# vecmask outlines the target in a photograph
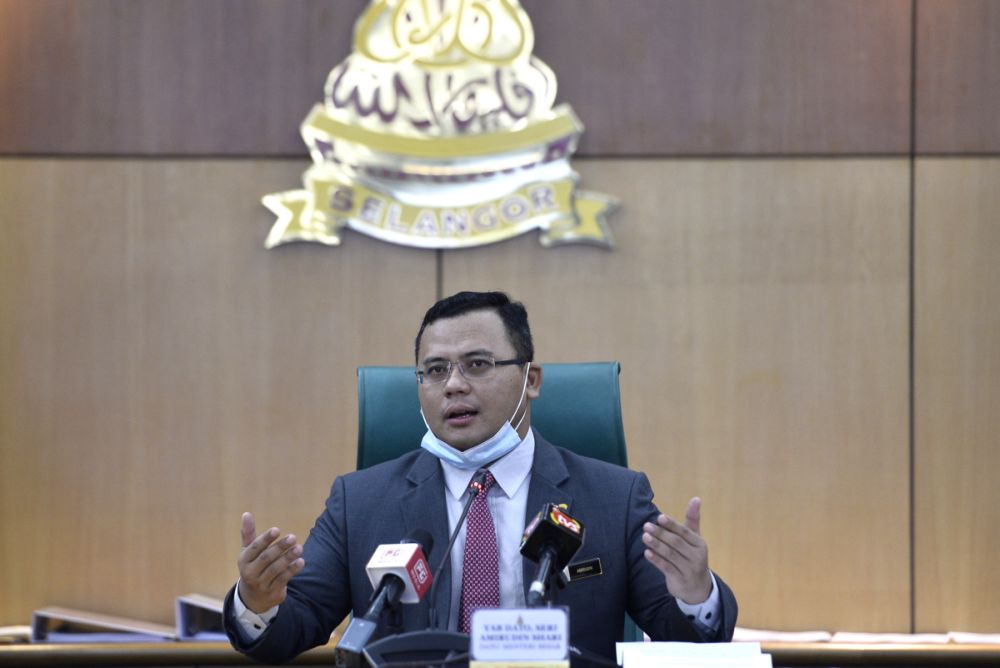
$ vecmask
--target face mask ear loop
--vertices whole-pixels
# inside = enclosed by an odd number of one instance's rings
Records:
[[[526,390],[530,369],[530,361],[526,370],[525,378],[520,399],[508,423],[510,423],[513,419],[525,398],[526,396]],[[516,426],[512,425],[515,431],[517,431],[523,422],[527,413],[526,408]]]

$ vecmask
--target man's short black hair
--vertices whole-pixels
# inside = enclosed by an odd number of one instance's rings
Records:
[[[422,335],[426,327],[440,319],[456,317],[476,310],[492,310],[498,314],[504,324],[508,337],[514,348],[518,359],[528,362],[533,361],[534,353],[533,343],[525,307],[519,302],[512,301],[506,293],[494,291],[490,292],[480,292],[464,291],[438,301],[426,312],[415,341],[415,362],[420,365],[419,352]]]

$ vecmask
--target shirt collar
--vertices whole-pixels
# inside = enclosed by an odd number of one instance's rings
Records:
[[[527,479],[532,467],[535,443],[533,432],[529,427],[527,435],[511,452],[492,464],[489,468],[496,480],[497,484],[508,498],[513,497],[520,487]],[[466,492],[475,470],[461,469],[443,460],[439,460],[441,464],[447,488],[454,499],[460,499]]]

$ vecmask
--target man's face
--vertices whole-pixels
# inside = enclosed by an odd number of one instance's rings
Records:
[[[420,402],[427,423],[438,438],[460,451],[473,447],[493,436],[518,408],[515,424],[525,410],[529,410],[528,400],[537,397],[541,379],[541,370],[537,367],[531,367],[525,401],[518,407],[525,378],[525,365],[498,366],[487,378],[469,380],[455,367],[447,381],[436,384],[422,384],[418,386]],[[494,310],[477,310],[452,318],[440,319],[425,328],[420,344],[418,366],[424,367],[433,362],[457,362],[471,355],[490,356],[497,360],[515,359],[517,355],[499,315]],[[524,418],[518,430],[522,437],[527,433],[531,415]]]

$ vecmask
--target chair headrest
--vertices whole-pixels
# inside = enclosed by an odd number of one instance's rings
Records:
[[[584,455],[627,466],[627,459],[621,408],[619,379],[620,367],[618,362],[543,364],[543,382],[539,397],[532,402],[532,426],[550,442]],[[365,468],[399,456],[418,447],[426,427],[421,417],[416,379],[412,367],[367,366],[358,368],[359,429],[358,434],[358,469]]]

